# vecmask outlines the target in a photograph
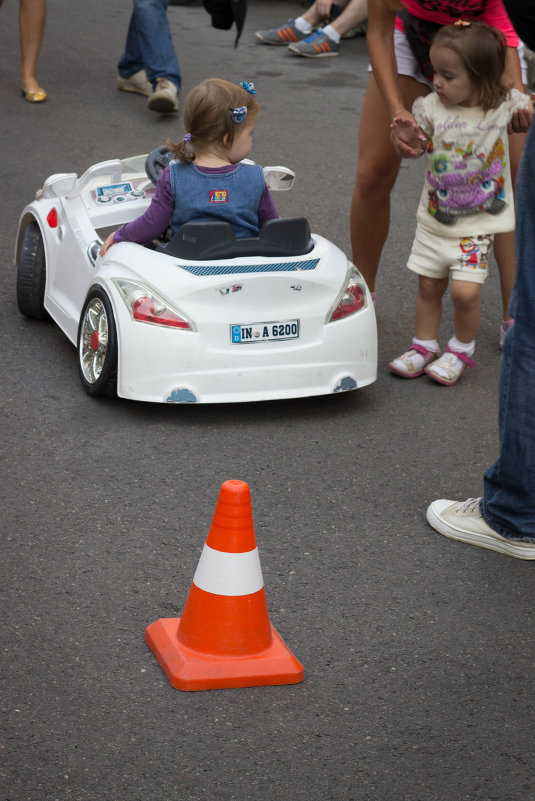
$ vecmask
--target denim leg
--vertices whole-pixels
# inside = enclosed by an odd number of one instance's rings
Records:
[[[127,78],[141,69],[145,69],[149,81],[155,86],[157,78],[164,77],[175,84],[180,91],[181,79],[179,66],[170,32],[166,11],[168,0],[134,0],[134,7],[128,30],[125,51],[118,64],[119,74]]]
[[[535,539],[535,125],[531,125],[526,142],[517,183],[516,206],[518,210],[516,236],[517,272],[511,305],[511,313],[516,322],[506,336],[500,372],[499,411],[500,454],[498,460],[486,473],[484,479],[484,494],[480,509],[485,520],[496,531],[506,537]]]
[[[130,19],[126,40],[125,51],[118,63],[118,72],[123,78],[127,78],[139,71],[145,68],[138,35],[137,36],[136,16],[134,11]]]

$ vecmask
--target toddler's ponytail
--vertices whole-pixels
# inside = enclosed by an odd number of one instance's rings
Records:
[[[166,143],[168,148],[179,161],[183,163],[189,163],[194,161],[196,156],[194,149],[191,144],[192,136],[191,134],[187,133],[182,140],[176,143],[172,143],[169,139]]]

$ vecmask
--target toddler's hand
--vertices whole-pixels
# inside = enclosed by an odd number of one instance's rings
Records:
[[[409,112],[404,112],[395,116],[391,124],[391,138],[394,146],[399,155],[406,158],[416,158],[420,156],[425,152],[425,148],[423,144],[427,140],[412,116]]]
[[[114,243],[114,232],[112,232],[106,239],[101,248],[99,252],[100,257],[105,255],[105,254],[108,250]]]

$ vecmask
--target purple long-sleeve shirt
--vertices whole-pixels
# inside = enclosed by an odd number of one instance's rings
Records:
[[[171,186],[169,167],[166,167],[160,176],[153,199],[144,214],[132,221],[123,225],[114,233],[114,242],[128,241],[143,244],[148,243],[162,235],[168,227],[175,205]],[[270,192],[266,185],[258,209],[258,215],[259,229],[267,220],[279,218],[279,215]],[[218,174],[230,172],[237,168],[232,164],[217,168],[203,167],[196,167],[202,172],[209,174]]]

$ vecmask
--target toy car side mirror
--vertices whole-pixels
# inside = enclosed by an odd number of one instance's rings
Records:
[[[60,173],[49,176],[46,180],[42,189],[42,197],[47,198],[60,197],[71,192],[75,185],[78,177],[76,173]]]
[[[263,168],[263,170],[267,186],[272,191],[282,191],[291,189],[295,179],[295,173],[287,168],[282,166],[268,166]]]

